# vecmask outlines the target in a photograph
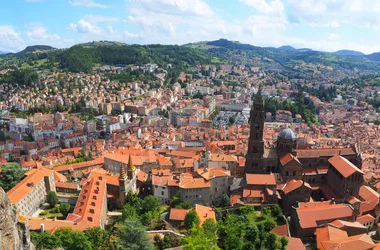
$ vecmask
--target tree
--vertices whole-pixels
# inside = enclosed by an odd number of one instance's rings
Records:
[[[62,244],[59,238],[45,231],[41,233],[33,232],[30,233],[31,239],[33,243],[37,250],[58,248],[61,247]]]
[[[191,210],[186,214],[184,222],[184,227],[188,230],[189,230],[194,226],[199,226],[200,222],[200,219],[198,215],[195,210]]]
[[[92,246],[90,242],[82,232],[76,231],[71,230],[73,229],[67,228],[62,228],[57,230],[54,234],[55,236],[59,238],[62,243],[62,247],[66,250],[86,250],[91,249]]]
[[[122,221],[125,221],[127,219],[131,219],[138,218],[138,216],[137,211],[135,207],[130,205],[131,204],[125,204],[123,207],[122,211],[122,215],[121,217]]]
[[[281,248],[283,250],[285,250],[287,245],[288,245],[289,241],[288,238],[284,237],[282,237],[280,238]]]
[[[210,238],[215,237],[216,229],[217,229],[217,225],[214,219],[210,218],[209,218],[205,220],[202,226],[204,232],[207,237]]]
[[[138,220],[134,219],[129,219],[124,222],[124,223],[121,228],[117,229],[117,234],[119,238],[117,241],[117,245],[122,249],[135,250],[153,250],[154,248],[153,244],[150,241],[146,233],[145,229]]]
[[[265,241],[265,245],[267,249],[272,250],[276,250],[277,248],[277,235],[275,233],[271,232],[269,232],[266,236]]]
[[[53,207],[57,204],[58,204],[58,198],[56,194],[57,193],[53,191],[49,191],[47,195],[47,204],[48,202],[50,206]]]
[[[91,243],[92,247],[93,250],[99,249],[99,248],[102,244],[104,242],[109,238],[109,232],[105,230],[100,227],[95,227],[91,228],[87,228],[84,232],[84,234],[90,243]]]
[[[150,196],[146,196],[141,202],[141,214],[143,214],[147,212],[159,212],[160,210],[160,202],[159,198],[156,197],[152,195],[148,195]]]
[[[13,163],[8,163],[1,165],[2,172],[1,170],[0,175],[0,185],[4,190],[6,192],[13,188],[24,176],[25,171],[21,168],[20,164],[12,162]]]
[[[69,203],[63,202],[64,203],[60,203],[60,207],[59,205],[61,213],[65,216],[67,216],[67,215],[69,212],[71,207]]]
[[[221,249],[217,246],[217,243],[215,237],[210,239],[205,234],[202,228],[196,226],[192,228],[191,228],[186,236],[182,239],[182,243],[184,246],[183,250],[195,250],[193,249],[202,250],[217,250]]]

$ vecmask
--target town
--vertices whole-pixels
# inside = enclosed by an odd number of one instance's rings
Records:
[[[181,72],[172,85],[166,84],[172,65],[159,66],[153,63],[133,66],[96,66],[88,73],[74,73],[43,70],[39,72],[39,83],[22,85],[2,84],[0,150],[1,185],[10,201],[17,209],[17,223],[38,240],[39,233],[59,234],[61,229],[69,229],[87,234],[91,228],[110,229],[136,212],[157,249],[163,249],[163,240],[170,242],[165,247],[191,246],[194,237],[204,237],[205,244],[216,245],[215,232],[219,234],[218,245],[224,249],[259,249],[334,249],[338,245],[347,247],[354,243],[355,249],[374,249],[380,237],[380,217],[379,126],[378,95],[380,87],[368,84],[360,87],[346,84],[343,77],[329,77],[321,82],[292,79],[278,72],[239,64],[217,64],[195,65],[187,73]],[[233,212],[248,219],[238,222],[246,228],[253,226],[265,236],[234,235],[229,233],[228,225],[238,218]],[[199,236],[199,232],[192,232],[191,217],[193,224],[204,227],[205,235]],[[234,238],[246,240],[248,245],[230,241]],[[16,69],[2,69],[1,74],[8,74]],[[131,81],[123,81],[134,74],[138,77]],[[210,225],[214,225],[211,235],[207,236]],[[32,243],[26,239],[23,243],[26,248]],[[106,244],[114,244],[111,238]],[[93,249],[102,249],[100,244]]]

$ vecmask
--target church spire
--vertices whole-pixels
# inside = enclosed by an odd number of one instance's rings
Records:
[[[131,155],[129,155],[129,158],[127,171],[134,171],[135,169],[134,164],[133,164]]]
[[[120,169],[120,173],[119,178],[121,179],[125,179],[126,177],[125,169],[124,168],[124,164],[121,164]]]

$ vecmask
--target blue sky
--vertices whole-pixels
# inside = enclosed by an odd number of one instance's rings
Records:
[[[260,46],[272,46],[291,45],[297,48],[309,48],[326,51],[335,51],[341,49],[351,49],[369,53],[380,51],[380,1],[375,0],[224,0],[36,0],[5,0],[0,11],[0,51],[19,51],[29,45],[44,44],[60,48],[69,47],[78,43],[99,40],[113,40],[127,43],[152,44],[150,43],[176,44],[224,38]]]

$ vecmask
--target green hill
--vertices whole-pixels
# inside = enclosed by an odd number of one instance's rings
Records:
[[[28,46],[23,50],[17,53],[18,55],[22,55],[30,53],[47,52],[45,51],[55,50],[55,48],[51,46],[45,45],[35,45],[33,46]]]

